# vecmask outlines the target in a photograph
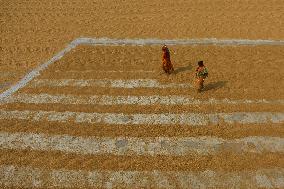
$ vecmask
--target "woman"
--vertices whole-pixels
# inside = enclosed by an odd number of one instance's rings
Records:
[[[163,55],[162,56],[162,67],[165,72],[165,73],[170,74],[174,71],[174,69],[170,59],[170,53],[168,48],[165,44],[162,48]]]
[[[206,67],[204,66],[203,61],[199,61],[198,63],[198,67],[196,69],[196,73],[195,73],[197,81],[198,88],[198,92],[202,92],[201,91],[204,87],[204,82],[206,77],[208,77],[208,71]]]

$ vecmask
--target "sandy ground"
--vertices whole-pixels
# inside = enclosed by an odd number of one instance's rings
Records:
[[[111,95],[115,96],[140,95],[148,96],[153,95],[187,95],[197,99],[206,101],[211,98],[218,99],[265,99],[271,101],[284,98],[282,86],[283,82],[276,73],[283,75],[283,69],[280,65],[283,58],[283,47],[275,46],[241,46],[235,47],[221,46],[171,46],[172,61],[176,69],[174,73],[169,76],[162,73],[160,58],[160,46],[142,47],[129,46],[117,47],[118,46],[101,47],[87,46],[83,45],[76,48],[45,70],[37,79],[59,80],[64,79],[155,79],[162,84],[173,83],[190,83],[194,85],[194,72],[197,60],[203,59],[210,72],[210,76],[207,80],[204,92],[198,93],[192,88],[183,89],[179,88],[162,89],[148,88],[126,89],[117,88],[61,86],[57,87],[45,86],[34,86],[32,82],[17,92],[18,95],[25,94],[36,94],[43,93],[57,95],[74,95],[85,97],[92,95]],[[47,170],[59,169],[82,170],[86,171],[97,170],[106,170],[117,171],[121,170],[140,171],[204,171],[208,169],[222,171],[254,171],[260,169],[267,169],[284,166],[282,161],[284,153],[276,152],[255,153],[251,152],[239,154],[224,149],[214,155],[206,155],[194,154],[190,156],[180,156],[160,155],[156,156],[138,155],[113,155],[109,154],[95,155],[68,153],[53,151],[48,152],[48,158],[44,152],[36,150],[1,149],[0,164],[23,166],[30,166]],[[0,131],[14,133],[18,132],[46,134],[51,135],[69,135],[83,137],[162,137],[200,137],[204,136],[219,137],[225,139],[236,139],[253,136],[284,137],[283,123],[249,124],[227,124],[221,122],[217,125],[210,125],[202,127],[198,127],[183,125],[154,125],[148,124],[132,125],[73,123],[69,120],[65,123],[59,123],[46,121],[29,121],[8,119],[1,121]],[[284,108],[283,104],[274,103],[270,104],[257,104],[177,105],[170,106],[164,105],[149,105],[145,106],[129,105],[97,105],[63,104],[59,103],[49,104],[10,103],[0,105],[0,109],[9,111],[18,110],[69,112],[86,112],[138,114],[183,113],[187,112],[202,113],[259,112],[281,112]]]
[[[218,0],[213,2],[209,0],[197,1],[190,1],[182,0],[173,2],[160,0],[148,1],[95,1],[86,0],[82,1],[66,0],[36,1],[38,0],[26,1],[16,0],[12,2],[0,0],[0,32],[1,36],[0,47],[0,68],[1,72],[16,72],[16,76],[1,76],[1,89],[23,76],[23,72],[27,71],[47,60],[71,41],[75,38],[82,36],[118,38],[159,38],[170,39],[193,38],[232,38],[255,39],[283,39],[284,35],[282,30],[284,17],[283,12],[284,3],[280,0],[267,1],[263,0],[255,0],[247,2],[228,0]],[[9,80],[8,83],[2,80]]]
[[[34,0],[26,1],[18,0],[10,1],[0,0],[0,91],[3,91],[29,71],[50,58],[74,39],[78,37],[140,38],[179,39],[213,38],[226,39],[284,39],[284,13],[284,2],[280,0],[267,1],[263,0],[240,1],[230,0],[163,1],[159,0],[126,1],[56,0],[42,1]],[[156,79],[161,83],[187,83],[194,84],[194,72],[197,60],[204,60],[209,70],[209,77],[206,81],[205,91],[199,95],[192,89],[115,89],[95,87],[83,87],[79,90],[74,87],[41,87],[35,88],[28,86],[20,90],[17,94],[25,93],[30,94],[46,93],[50,94],[95,95],[188,95],[200,100],[215,99],[263,99],[272,100],[284,98],[283,84],[284,66],[284,46],[210,46],[170,46],[172,60],[176,70],[174,74],[167,76],[161,72],[161,50],[159,46],[137,47],[133,46],[115,47],[103,47],[81,46],[77,47],[45,71],[38,79],[144,79]],[[66,154],[62,152],[53,151],[48,153],[34,150],[22,150],[0,149],[0,164],[27,166],[46,169],[101,170],[173,171],[171,170],[202,171],[208,169],[224,171],[251,171],[268,168],[283,167],[283,153],[272,153],[268,152],[260,154],[250,153],[238,154],[224,151],[215,155],[205,156],[199,155],[175,157],[171,156],[131,156]],[[20,120],[1,120],[0,132],[25,132],[82,136],[114,137],[119,136],[142,137],[156,137],[160,136],[179,137],[215,136],[227,139],[236,139],[249,136],[261,136],[284,137],[283,124],[248,124],[237,124],[229,125],[222,123],[217,126],[193,127],[178,125],[171,127],[144,125],[135,126],[74,124],[66,123],[36,122]],[[224,105],[165,106],[161,105],[151,106],[117,105],[107,106],[88,105],[36,104],[13,103],[0,105],[1,109],[14,110],[94,112],[131,113],[178,113],[189,112],[204,113],[227,112],[283,112],[283,104]],[[97,70],[104,71],[120,70],[124,71],[145,70],[152,72],[130,73],[98,73]]]
[[[172,55],[172,61],[176,69],[174,74],[168,76],[161,71],[161,51],[159,46],[149,47],[135,47],[131,46],[117,47],[103,47],[81,46],[66,55],[59,61],[50,67],[40,78],[51,78],[55,79],[74,78],[91,79],[98,78],[116,78],[115,74],[96,75],[95,71],[88,74],[77,72],[77,76],[73,71],[73,74],[67,71],[92,70],[117,70],[128,71],[151,70],[155,73],[140,73],[135,75],[131,75],[124,73],[117,73],[118,77],[128,79],[157,79],[162,83],[172,82],[175,83],[191,83],[194,87],[195,83],[194,75],[198,60],[203,60],[210,71],[210,76],[206,82],[207,86],[205,93],[201,95],[196,94],[194,90],[182,89],[168,89],[156,91],[152,90],[148,90],[140,91],[140,95],[152,95],[164,93],[165,94],[187,94],[195,97],[208,99],[209,97],[219,99],[223,98],[248,99],[275,99],[277,94],[278,99],[284,98],[284,91],[280,86],[284,86],[284,81],[279,78],[280,75],[284,75],[284,65],[280,63],[283,61],[284,48],[281,46],[269,47],[271,46],[259,46],[247,47],[243,46],[235,47],[199,46],[192,47],[184,46],[175,46],[171,47]],[[126,91],[125,93],[129,95],[131,93]],[[100,91],[96,88],[95,93]],[[83,90],[77,92],[82,94]],[[66,90],[67,94],[71,90]],[[30,89],[34,91],[39,89]],[[42,92],[46,91],[42,88]]]

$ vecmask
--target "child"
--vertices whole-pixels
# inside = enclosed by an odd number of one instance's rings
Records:
[[[199,61],[198,63],[198,67],[196,69],[196,76],[198,88],[198,92],[201,92],[204,87],[204,81],[207,76],[208,78],[208,71],[206,67],[204,66],[203,61]]]
[[[174,71],[174,69],[170,59],[170,53],[168,48],[165,44],[162,48],[163,55],[162,56],[162,67],[165,72],[165,73],[170,74]]]

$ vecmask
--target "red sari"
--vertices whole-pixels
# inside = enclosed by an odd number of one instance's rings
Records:
[[[169,74],[173,72],[174,70],[173,66],[170,59],[170,53],[167,47],[164,46],[162,49],[163,50],[162,61],[162,67],[165,72],[165,73]]]

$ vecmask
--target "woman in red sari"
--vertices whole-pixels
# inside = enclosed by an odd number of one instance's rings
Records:
[[[174,69],[170,59],[170,53],[168,48],[165,44],[162,48],[163,55],[162,56],[162,67],[165,72],[165,73],[170,74],[174,71]]]

